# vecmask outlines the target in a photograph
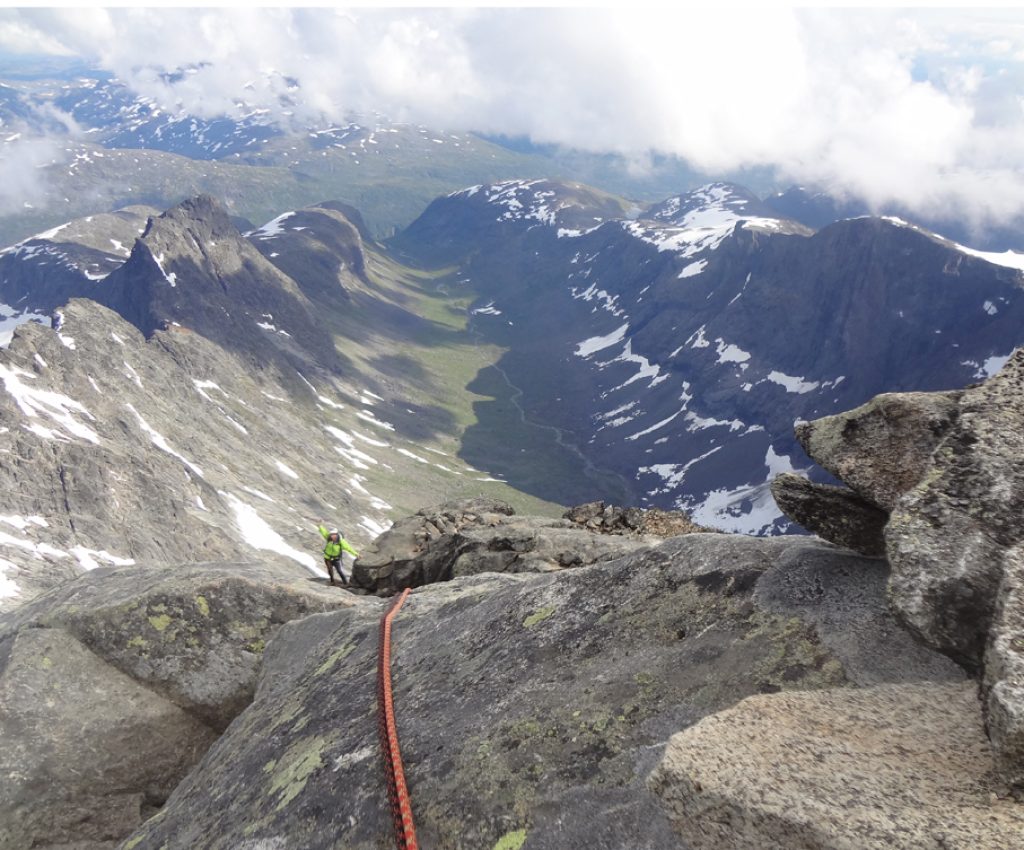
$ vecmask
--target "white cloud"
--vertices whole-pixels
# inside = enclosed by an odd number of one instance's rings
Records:
[[[617,152],[641,162],[652,153],[677,155],[710,172],[768,165],[786,179],[864,196],[877,206],[894,200],[922,213],[953,210],[978,222],[1024,211],[1024,12],[1008,9],[994,11],[723,9],[681,7],[674,11],[596,9],[380,10],[283,9],[27,10],[0,12],[0,43],[88,56],[169,109],[183,108],[205,117],[235,112],[238,100],[275,111],[285,121],[341,120],[353,113],[382,112],[395,120],[414,121],[440,128],[511,134],[588,150]],[[175,85],[169,85],[159,71],[207,63]]]

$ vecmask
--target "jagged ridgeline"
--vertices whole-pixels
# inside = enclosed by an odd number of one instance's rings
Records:
[[[0,848],[381,848],[393,825],[376,753],[376,636],[386,594],[416,587],[395,623],[396,710],[422,847],[461,848],[822,848],[1017,847],[1024,817],[1011,792],[1022,785],[1019,553],[1021,382],[1021,271],[897,220],[853,219],[815,230],[780,215],[741,188],[718,183],[645,209],[580,184],[514,180],[441,197],[391,243],[375,242],[352,207],[332,202],[280,214],[261,227],[233,220],[214,198],[194,197],[163,213],[140,206],[75,220],[0,253],[0,606]],[[326,587],[316,523],[338,525],[363,556],[351,566],[352,591]],[[798,531],[797,521],[833,542],[772,532]]]

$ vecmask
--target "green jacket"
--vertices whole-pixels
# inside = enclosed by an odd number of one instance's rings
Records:
[[[340,534],[338,542],[334,542],[329,539],[330,535],[329,530],[321,524],[318,528],[320,533],[325,540],[324,557],[330,559],[340,558],[343,550],[349,553],[354,557],[358,557],[358,553]]]

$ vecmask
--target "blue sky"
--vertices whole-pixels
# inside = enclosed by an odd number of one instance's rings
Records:
[[[0,9],[0,51],[83,57],[169,108],[205,115],[231,114],[240,102],[277,111],[282,122],[315,123],[373,111],[439,128],[527,136],[535,141],[624,155],[641,167],[651,153],[675,155],[712,172],[755,166],[773,166],[782,179],[860,195],[877,204],[897,201],[924,213],[954,209],[980,225],[1024,212],[1024,10],[740,9],[685,6],[669,13],[641,7],[594,9],[147,9]],[[279,103],[285,77],[301,81],[300,100],[285,116]],[[202,69],[174,87],[163,81],[159,71],[204,62]]]

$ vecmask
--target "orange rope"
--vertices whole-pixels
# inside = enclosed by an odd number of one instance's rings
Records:
[[[391,677],[391,633],[392,621],[411,591],[407,588],[392,604],[381,619],[378,672],[378,699],[379,731],[389,797],[394,819],[397,850],[418,850],[410,797],[406,784],[395,719]]]

